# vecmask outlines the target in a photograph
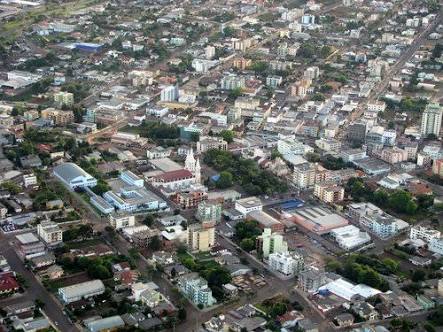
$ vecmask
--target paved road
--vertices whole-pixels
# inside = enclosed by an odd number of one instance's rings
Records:
[[[43,301],[45,305],[43,309],[52,322],[57,323],[60,330],[64,332],[76,332],[80,330],[72,323],[68,319],[63,313],[61,304],[44,288],[36,278],[32,272],[26,269],[14,249],[9,242],[8,239],[0,235],[0,240],[2,244],[0,248],[0,254],[6,258],[12,270],[21,275],[26,280],[28,287],[25,294],[19,298],[5,299],[6,302],[0,301],[0,308],[7,304],[16,303],[28,300],[34,301],[34,300],[39,299]]]

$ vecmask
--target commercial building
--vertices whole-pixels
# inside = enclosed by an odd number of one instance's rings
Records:
[[[46,244],[51,245],[55,245],[61,243],[63,240],[63,232],[60,228],[57,223],[50,221],[43,221],[38,225],[37,226],[37,233],[39,236]]]
[[[427,105],[424,111],[422,116],[421,129],[421,133],[422,137],[426,137],[431,134],[439,137],[440,135],[442,121],[443,111],[443,107],[436,103],[432,103]]]
[[[339,278],[319,288],[319,292],[321,293],[325,291],[329,292],[345,300],[350,301],[357,298],[359,296],[365,299],[369,298],[381,293],[380,291],[376,289],[363,284],[355,285],[343,279]]]
[[[253,211],[261,211],[263,207],[261,200],[257,197],[253,196],[249,197],[248,197],[240,199],[235,202],[235,209],[241,213],[245,216],[249,213]]]
[[[88,281],[61,288],[58,289],[58,294],[64,303],[68,304],[79,300],[88,298],[102,294],[105,292],[105,286],[101,280],[91,280],[93,281]]]
[[[144,180],[139,178],[131,172],[123,172],[120,178],[108,180],[108,183],[112,189],[104,194],[103,197],[106,201],[112,205],[118,210],[128,212],[148,211],[163,210],[168,208],[167,203],[157,195],[146,189],[143,185]]]
[[[210,248],[214,246],[215,242],[215,222],[204,222],[200,223],[190,224],[187,229],[187,245],[189,250],[193,251],[202,252],[206,252],[210,250]]]
[[[18,241],[18,248],[22,255],[25,256],[43,253],[45,250],[45,245],[32,233],[23,233],[25,234],[20,234],[15,237]]]
[[[182,293],[190,300],[196,305],[201,305],[204,307],[208,307],[213,305],[217,302],[212,294],[212,290],[209,288],[206,280],[200,277],[199,277],[197,273],[189,273],[179,278],[178,282],[178,286]]]
[[[263,211],[251,211],[247,216],[248,219],[254,220],[258,222],[258,226],[263,229],[269,228],[273,232],[283,232],[285,228],[285,225],[278,220],[267,213]]]
[[[362,246],[370,242],[371,239],[368,233],[362,231],[357,227],[353,225],[349,225],[334,229],[330,232],[330,236],[336,241],[339,246],[345,250],[351,250]]]
[[[261,254],[263,258],[268,258],[270,254],[277,253],[283,253],[288,252],[288,244],[284,239],[282,234],[276,233],[272,233],[271,228],[264,228],[262,235],[258,236],[256,241],[257,252]]]
[[[88,173],[74,163],[65,163],[54,167],[53,174],[72,190],[76,188],[93,187],[97,185],[97,180]]]
[[[347,225],[348,221],[344,218],[323,208],[317,207],[304,207],[291,212],[295,223],[304,228],[319,235],[326,234],[336,228],[342,227]]]
[[[341,186],[339,186],[334,183],[316,183],[314,189],[314,195],[324,202],[327,203],[333,203],[342,201],[344,198],[344,188]]]
[[[269,255],[269,265],[272,269],[281,273],[287,276],[294,276],[303,270],[304,266],[304,260],[303,256],[295,253],[283,252],[279,252],[277,253],[273,253]]]

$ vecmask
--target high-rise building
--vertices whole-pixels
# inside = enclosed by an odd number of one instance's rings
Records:
[[[170,85],[161,90],[161,101],[171,102],[174,101],[178,100],[179,96],[179,91],[177,86],[171,85]]]
[[[264,228],[262,235],[258,236],[256,246],[258,252],[262,254],[263,258],[268,258],[270,254],[275,253],[281,253],[288,252],[288,244],[284,239],[282,234],[276,233],[272,233],[271,228]]]
[[[442,121],[443,109],[438,103],[427,104],[422,116],[421,131],[421,136],[426,137],[431,134],[432,134],[438,137],[440,133]]]
[[[205,55],[208,60],[210,60],[214,58],[215,56],[216,50],[214,46],[210,45],[208,45],[205,49]]]
[[[209,251],[211,247],[215,245],[215,222],[204,222],[200,223],[190,224],[187,229],[187,245],[190,251],[199,252],[205,252]]]
[[[63,91],[57,92],[59,93],[54,94],[54,101],[58,107],[61,107],[65,105],[69,106],[73,105],[74,101],[74,97],[73,93]]]
[[[281,252],[279,253],[273,253],[269,255],[269,264],[272,269],[281,273],[287,276],[293,276],[297,274],[303,270],[304,266],[304,260],[303,256],[295,253],[291,253],[287,252],[283,253]]]
[[[438,160],[434,160],[433,163],[432,170],[433,174],[435,174],[443,178],[443,159],[436,159]]]
[[[204,201],[198,204],[198,206],[196,216],[197,219],[202,222],[219,222],[221,219],[222,209],[222,205],[219,203],[215,201]]]

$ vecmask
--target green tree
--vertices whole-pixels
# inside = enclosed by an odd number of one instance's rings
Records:
[[[224,130],[221,132],[221,136],[228,144],[233,142],[235,136],[233,131],[229,130]]]
[[[216,187],[220,189],[223,189],[231,187],[233,183],[233,176],[230,172],[226,171],[224,171],[220,173],[219,178],[216,183]]]
[[[154,236],[149,242],[148,247],[153,251],[157,251],[161,249],[162,245],[161,238],[160,240],[159,236]]]
[[[255,242],[253,238],[244,238],[240,243],[240,247],[244,250],[248,252],[249,252],[255,249]]]

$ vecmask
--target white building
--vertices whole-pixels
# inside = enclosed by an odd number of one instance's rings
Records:
[[[421,133],[422,137],[426,137],[431,134],[432,134],[438,137],[440,136],[441,127],[442,121],[443,109],[437,102],[432,104],[428,104],[425,109],[422,116]]]
[[[128,215],[110,214],[109,217],[110,224],[117,230],[124,228],[129,227],[135,226],[135,216],[133,215]]]
[[[331,237],[333,237],[340,247],[346,250],[350,250],[361,246],[370,242],[371,239],[368,233],[362,231],[357,227],[353,225],[349,225],[334,229],[330,233]]]
[[[283,252],[273,253],[269,255],[269,265],[272,269],[281,273],[287,276],[294,276],[304,269],[304,261],[303,256],[295,253]]]
[[[170,102],[177,101],[179,97],[179,90],[177,86],[169,85],[171,86],[166,87],[162,90],[161,91],[161,101],[166,102]]]
[[[60,243],[63,241],[63,232],[58,225],[58,224],[51,221],[44,221],[37,225],[37,233],[42,240],[49,245],[52,245]]]
[[[65,163],[54,167],[53,174],[71,189],[89,187],[93,187],[97,185],[97,180],[88,173],[74,163]]]
[[[105,293],[105,286],[101,280],[92,280],[69,286],[60,288],[58,290],[58,294],[64,303],[69,303],[84,299]]]
[[[123,171],[120,175],[120,179],[127,183],[129,185],[139,187],[144,187],[144,180],[136,175],[132,172],[128,170],[127,171]]]
[[[431,240],[428,245],[428,250],[434,253],[439,255],[443,255],[443,239],[441,238],[431,238]]]
[[[440,231],[421,226],[416,226],[411,228],[410,233],[410,239],[420,239],[426,242],[426,243],[430,243],[432,239],[438,239],[442,236]]]
[[[38,184],[37,179],[37,177],[32,173],[28,174],[24,174],[23,177],[23,183],[24,187],[36,186]]]
[[[242,199],[237,200],[235,203],[235,209],[241,213],[245,216],[249,213],[253,211],[262,211],[263,206],[261,201],[258,197],[252,196],[251,197],[247,197]]]

